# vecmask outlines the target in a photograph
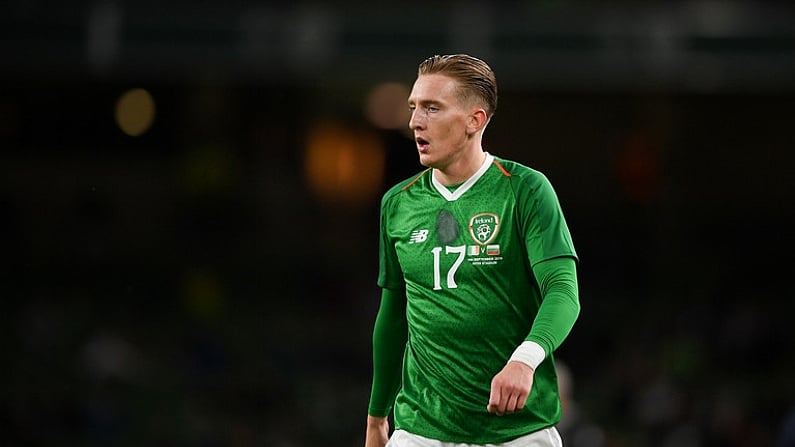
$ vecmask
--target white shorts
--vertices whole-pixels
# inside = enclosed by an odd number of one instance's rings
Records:
[[[403,430],[395,430],[387,443],[386,447],[563,447],[560,435],[554,427],[549,427],[504,443],[480,445],[448,442],[443,442],[427,438],[407,432]]]

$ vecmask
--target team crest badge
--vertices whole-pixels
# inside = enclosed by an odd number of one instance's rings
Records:
[[[499,227],[499,218],[496,214],[490,213],[481,213],[471,217],[469,224],[469,232],[474,241],[480,245],[485,245],[493,241],[497,234]]]

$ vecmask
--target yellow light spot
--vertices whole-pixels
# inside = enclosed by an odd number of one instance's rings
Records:
[[[116,103],[115,112],[116,123],[125,134],[136,137],[142,135],[148,131],[154,121],[155,115],[155,103],[151,95],[147,90],[141,88],[137,88],[128,91],[121,95]]]
[[[305,161],[305,174],[310,187],[319,197],[327,201],[353,204],[362,203],[378,195],[383,182],[385,151],[379,138],[370,131],[354,129],[331,123],[321,123],[311,130],[308,137]]]

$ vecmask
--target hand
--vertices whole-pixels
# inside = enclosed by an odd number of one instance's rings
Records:
[[[492,379],[490,396],[487,408],[488,412],[500,416],[504,414],[509,414],[517,412],[523,409],[532,387],[534,374],[534,370],[528,365],[522,362],[516,361],[509,361],[503,369]]]
[[[385,447],[388,441],[389,433],[389,423],[387,417],[377,417],[368,415],[365,443],[365,447]]]

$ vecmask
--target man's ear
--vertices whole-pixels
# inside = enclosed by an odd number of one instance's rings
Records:
[[[473,110],[468,119],[467,130],[469,134],[474,134],[482,130],[488,122],[488,117],[484,109],[478,108]]]

